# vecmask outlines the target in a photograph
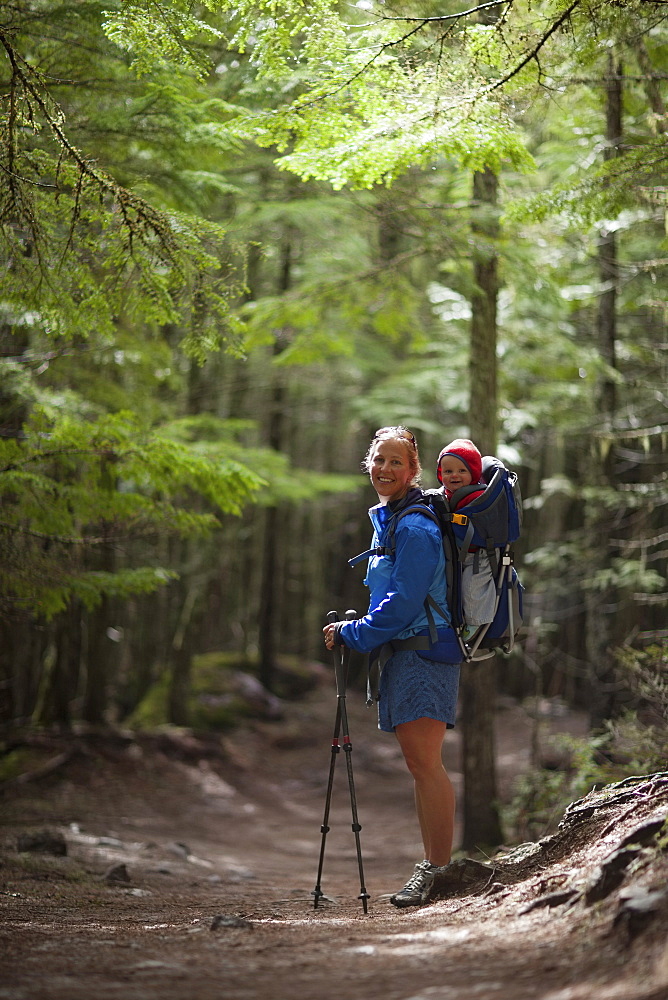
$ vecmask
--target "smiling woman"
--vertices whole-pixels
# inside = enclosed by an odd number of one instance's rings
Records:
[[[368,473],[379,502],[369,512],[374,531],[365,582],[370,590],[369,610],[362,619],[329,624],[323,631],[328,649],[340,644],[371,654],[371,661],[382,663],[378,697],[379,729],[396,734],[406,763],[414,779],[416,808],[424,847],[424,856],[403,888],[390,898],[394,906],[405,907],[429,902],[436,876],[450,863],[453,834],[455,805],[453,788],[442,762],[442,746],[447,728],[454,727],[461,655],[451,625],[446,596],[445,559],[439,526],[416,504],[423,496],[418,487],[421,471],[417,442],[413,434],[403,426],[379,428],[371,442],[361,467]]]

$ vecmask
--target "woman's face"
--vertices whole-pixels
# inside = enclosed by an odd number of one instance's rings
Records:
[[[369,470],[371,482],[378,495],[380,501],[386,503],[400,499],[408,492],[414,475],[409,459],[407,445],[396,439],[386,439],[378,442],[371,454],[369,464]]]

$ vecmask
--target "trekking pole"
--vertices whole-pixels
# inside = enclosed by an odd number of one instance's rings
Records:
[[[345,693],[350,653],[349,648],[343,646],[343,653],[340,659],[340,671],[341,687],[337,684],[337,700],[341,706],[341,721],[343,732],[343,747],[346,759],[352,817],[352,829],[354,833],[360,882],[360,893],[358,897],[362,902],[364,911],[366,915],[369,896],[365,886],[360,837],[361,826],[358,820],[352,761],[352,745],[349,734]],[[346,619],[353,620],[357,617],[356,612],[351,610],[346,612]]]
[[[361,826],[358,819],[352,763],[352,744],[350,740],[345,697],[346,684],[350,651],[347,647],[335,647],[333,653],[337,694],[337,708],[332,745],[332,749],[323,823],[321,827],[322,839],[316,885],[312,893],[314,897],[314,909],[318,907],[319,900],[323,895],[321,888],[321,880],[327,834],[329,830],[328,824],[336,756],[340,751],[339,734],[343,727],[343,748],[345,753],[352,813],[352,827],[355,837],[357,857],[360,880],[360,894],[358,898],[362,900],[364,913],[367,914],[367,902],[370,897],[365,887],[360,837]],[[327,616],[329,622],[340,621],[337,612],[331,611]],[[354,620],[357,616],[355,611],[351,610],[346,613],[346,620]]]
[[[323,820],[321,827],[322,834],[318,869],[315,888],[312,893],[314,897],[314,909],[318,908],[319,901],[323,894],[321,887],[321,882],[327,834],[330,828],[328,824],[335,766],[337,756],[340,750],[339,739],[341,720],[341,709],[340,702],[337,697],[337,707],[331,747],[331,756]],[[327,616],[327,621],[332,622],[339,620],[338,612],[331,611]],[[340,651],[335,648],[333,652],[336,672],[337,661],[340,657]]]

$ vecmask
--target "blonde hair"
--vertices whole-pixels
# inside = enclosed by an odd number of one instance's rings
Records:
[[[367,452],[361,464],[361,469],[368,474],[371,468],[371,457],[379,441],[398,441],[405,445],[412,475],[411,486],[419,485],[422,472],[416,439],[410,430],[401,424],[396,426],[387,426],[379,428],[371,441]]]

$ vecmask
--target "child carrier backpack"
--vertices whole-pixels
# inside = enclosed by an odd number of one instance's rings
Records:
[[[442,490],[411,490],[405,506],[396,511],[388,523],[384,537],[385,545],[368,550],[348,561],[351,566],[372,555],[393,555],[395,548],[394,538],[398,521],[408,513],[420,512],[434,520],[440,527],[446,561],[447,602],[453,628],[465,663],[490,658],[497,648],[507,653],[512,649],[522,623],[522,587],[514,566],[511,545],[519,538],[522,520],[522,501],[516,473],[509,471],[500,460],[492,456],[485,456],[482,461],[482,480],[486,485],[482,493],[480,484],[459,488],[448,501]],[[495,591],[493,618],[486,624],[481,626],[468,638],[462,602],[462,567],[467,553],[474,548],[484,550],[489,558]],[[429,622],[430,644],[436,643],[437,635],[432,609],[444,614],[429,596],[424,604]],[[401,648],[418,647],[419,640],[401,640]],[[481,494],[456,509],[465,497],[473,494]]]
[[[441,526],[446,558],[453,561],[452,585],[447,593],[455,630],[460,638],[465,661],[480,660],[492,656],[497,648],[507,653],[512,649],[523,620],[523,588],[514,566],[512,544],[520,538],[522,519],[522,499],[516,473],[509,470],[494,455],[482,458],[482,481],[487,484],[482,494],[463,504],[464,497],[480,492],[480,484],[459,488],[448,500],[441,490],[423,492],[425,501],[436,512]],[[495,590],[493,619],[487,624],[481,625],[467,641],[463,636],[466,626],[462,608],[461,575],[463,560],[471,548],[483,549],[489,558]]]

